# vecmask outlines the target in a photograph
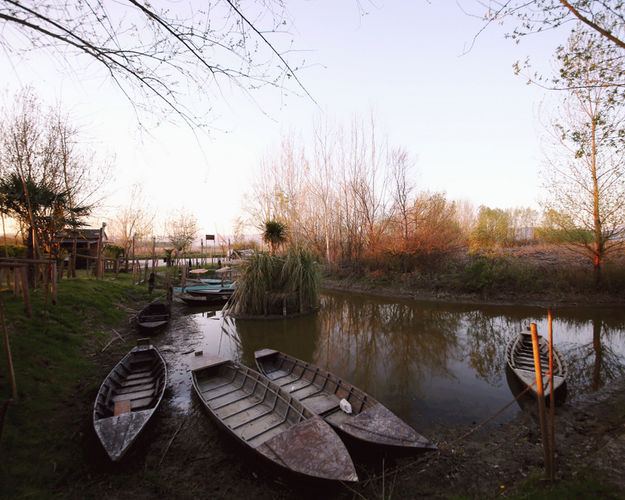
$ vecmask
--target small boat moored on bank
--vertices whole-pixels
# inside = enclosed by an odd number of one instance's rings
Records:
[[[99,389],[94,406],[93,421],[95,432],[112,461],[119,461],[137,438],[161,402],[167,383],[167,368],[164,360],[156,347],[150,344],[149,339],[140,339],[137,344],[113,369],[107,376]]]
[[[371,396],[327,371],[303,361],[272,349],[264,349],[255,352],[256,364],[261,372],[312,411],[338,430],[356,439],[373,444],[398,448],[415,449],[437,449],[434,445]]]
[[[328,424],[308,410],[298,401],[261,374],[230,360],[197,352],[191,361],[191,367],[193,388],[212,419],[238,441],[271,462],[301,475],[328,480],[354,481],[358,479],[351,457],[341,440]]]
[[[167,304],[160,302],[154,302],[149,304],[140,311],[137,316],[136,320],[138,328],[147,333],[154,332],[163,327],[169,322],[171,315],[169,306]]]
[[[529,386],[529,390],[536,396],[538,395],[536,385],[536,374],[534,364],[534,359],[531,333],[528,331],[519,333],[509,341],[506,347],[506,361],[508,366],[524,386]],[[568,368],[564,356],[553,346],[553,382],[554,392],[565,383],[568,372]],[[541,371],[543,375],[543,395],[547,397],[550,393],[549,379],[547,373],[549,370],[549,342],[543,337],[538,335],[538,342],[540,357]]]

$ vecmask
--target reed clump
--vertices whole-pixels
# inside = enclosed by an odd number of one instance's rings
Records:
[[[278,256],[267,253],[255,253],[242,267],[241,272],[237,280],[237,286],[229,303],[226,308],[226,312],[235,316],[255,316],[264,317],[280,315],[285,316],[309,312],[317,309],[319,301],[320,274],[312,253],[306,249],[298,248],[291,248],[282,256]]]

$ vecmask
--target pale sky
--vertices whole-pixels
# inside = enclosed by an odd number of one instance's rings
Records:
[[[65,71],[59,61],[49,61],[49,54],[31,54],[26,61],[0,59],[1,86],[3,103],[23,85],[31,85],[46,105],[59,102],[100,153],[114,154],[114,173],[108,186],[110,194],[105,207],[94,215],[94,221],[106,220],[116,207],[126,204],[132,183],[142,183],[144,195],[161,221],[179,207],[193,213],[198,218],[201,233],[231,234],[234,219],[241,214],[242,197],[249,189],[263,155],[278,148],[282,134],[292,132],[308,138],[312,121],[321,117],[338,124],[348,124],[355,114],[364,117],[374,112],[377,127],[393,145],[404,147],[416,159],[417,189],[445,192],[449,200],[464,199],[494,208],[537,207],[540,179],[542,126],[539,114],[542,102],[550,99],[546,92],[513,74],[513,63],[530,55],[540,69],[549,70],[554,47],[565,39],[565,31],[528,38],[518,46],[504,38],[505,28],[493,25],[480,35],[469,52],[465,52],[483,23],[463,13],[455,0],[441,0],[437,2],[389,0],[360,3],[368,13],[362,17],[355,1],[297,0],[287,2],[294,25],[289,27],[296,47],[302,50],[308,66],[297,74],[318,105],[308,98],[266,89],[253,95],[255,102],[226,89],[223,99],[214,102],[207,121],[215,128],[198,139],[182,124],[165,124],[140,134],[135,114],[125,97],[104,77],[95,63],[79,74]],[[462,6],[480,13],[474,0],[460,0]]]

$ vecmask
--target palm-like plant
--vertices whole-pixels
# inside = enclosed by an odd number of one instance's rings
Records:
[[[43,181],[38,182],[29,177],[24,179],[19,174],[12,172],[0,180],[0,204],[4,213],[21,221],[28,229],[29,234],[28,245],[28,257],[33,258],[33,236],[38,242],[42,240],[50,249],[55,234],[59,231],[68,227],[74,228],[82,222],[80,218],[88,215],[90,211],[89,207],[79,206],[70,207],[68,192],[56,188]]]
[[[264,223],[263,241],[264,241],[270,245],[272,255],[274,255],[276,249],[286,241],[287,233],[287,227],[283,222],[275,220],[269,220]]]

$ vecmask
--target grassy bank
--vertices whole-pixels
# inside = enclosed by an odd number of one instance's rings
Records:
[[[1,445],[0,486],[1,496],[13,498],[24,496],[44,497],[63,489],[67,483],[85,473],[81,437],[85,426],[90,422],[89,415],[92,409],[84,403],[93,398],[103,378],[112,366],[103,366],[95,360],[93,353],[99,353],[116,335],[111,329],[126,323],[128,305],[145,299],[147,295],[144,287],[132,287],[132,277],[121,275],[119,279],[99,281],[91,278],[78,278],[59,282],[57,305],[52,305],[42,289],[33,291],[31,298],[33,314],[30,318],[25,315],[23,302],[7,291],[2,292],[5,316],[8,328],[19,399],[10,403],[5,419]],[[0,403],[4,404],[11,395],[6,356],[2,355],[0,363]],[[112,351],[127,347],[117,340]]]
[[[497,255],[474,255],[463,252],[445,256],[427,263],[410,272],[401,272],[397,263],[392,258],[385,261],[365,261],[326,269],[326,284],[333,288],[349,288],[372,292],[380,292],[392,295],[394,290],[400,295],[421,295],[433,297],[471,299],[493,301],[522,299],[526,302],[541,301],[570,302],[582,297],[585,301],[591,296],[597,302],[607,302],[622,303],[625,290],[625,268],[621,259],[606,263],[602,267],[602,278],[599,284],[595,283],[592,266],[585,260],[573,255],[557,251],[531,248],[513,250]]]

